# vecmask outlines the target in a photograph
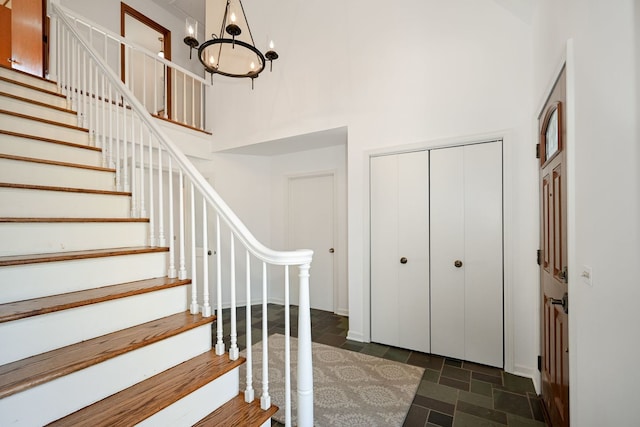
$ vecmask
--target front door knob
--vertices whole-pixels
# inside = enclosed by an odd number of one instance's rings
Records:
[[[463,264],[461,260],[456,260],[454,261],[454,265],[457,269],[458,268],[462,267]]]
[[[402,264],[406,264],[408,260],[407,259],[406,257],[402,257],[400,260],[401,265]]]
[[[329,251],[329,253],[333,253],[332,254],[335,252],[334,248],[330,248]]]

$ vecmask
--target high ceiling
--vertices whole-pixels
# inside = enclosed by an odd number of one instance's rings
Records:
[[[205,16],[205,0],[152,0],[157,4],[174,15],[176,14],[184,18],[188,16],[199,20]]]

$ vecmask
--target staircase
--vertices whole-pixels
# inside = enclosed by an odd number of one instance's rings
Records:
[[[188,310],[191,279],[169,278],[168,247],[149,247],[149,218],[131,218],[131,192],[116,190],[116,170],[103,166],[103,151],[92,144],[88,130],[78,126],[78,115],[67,108],[67,99],[57,93],[56,83],[0,67],[0,425],[104,426],[108,425],[225,426],[268,426],[276,406],[263,411],[258,400],[248,404],[239,392],[239,367],[246,362],[242,357],[232,361],[228,354],[217,355],[212,348],[212,327],[216,316],[205,317]]]

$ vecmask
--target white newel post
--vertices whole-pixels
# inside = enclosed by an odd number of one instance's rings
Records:
[[[312,427],[314,417],[312,351],[310,310],[309,293],[309,276],[310,264],[304,264],[299,266],[299,305],[298,328],[298,363],[297,370],[298,374],[297,395],[298,399],[297,418],[299,427]]]

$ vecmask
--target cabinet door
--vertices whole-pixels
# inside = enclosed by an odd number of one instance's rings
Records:
[[[371,159],[371,329],[372,341],[425,352],[430,352],[429,321],[429,201],[428,197],[429,179],[428,164],[429,152],[418,152],[376,157]]]
[[[502,142],[493,142],[431,151],[431,174],[431,290],[432,352],[434,353],[494,366],[503,367],[503,287],[502,216]]]

